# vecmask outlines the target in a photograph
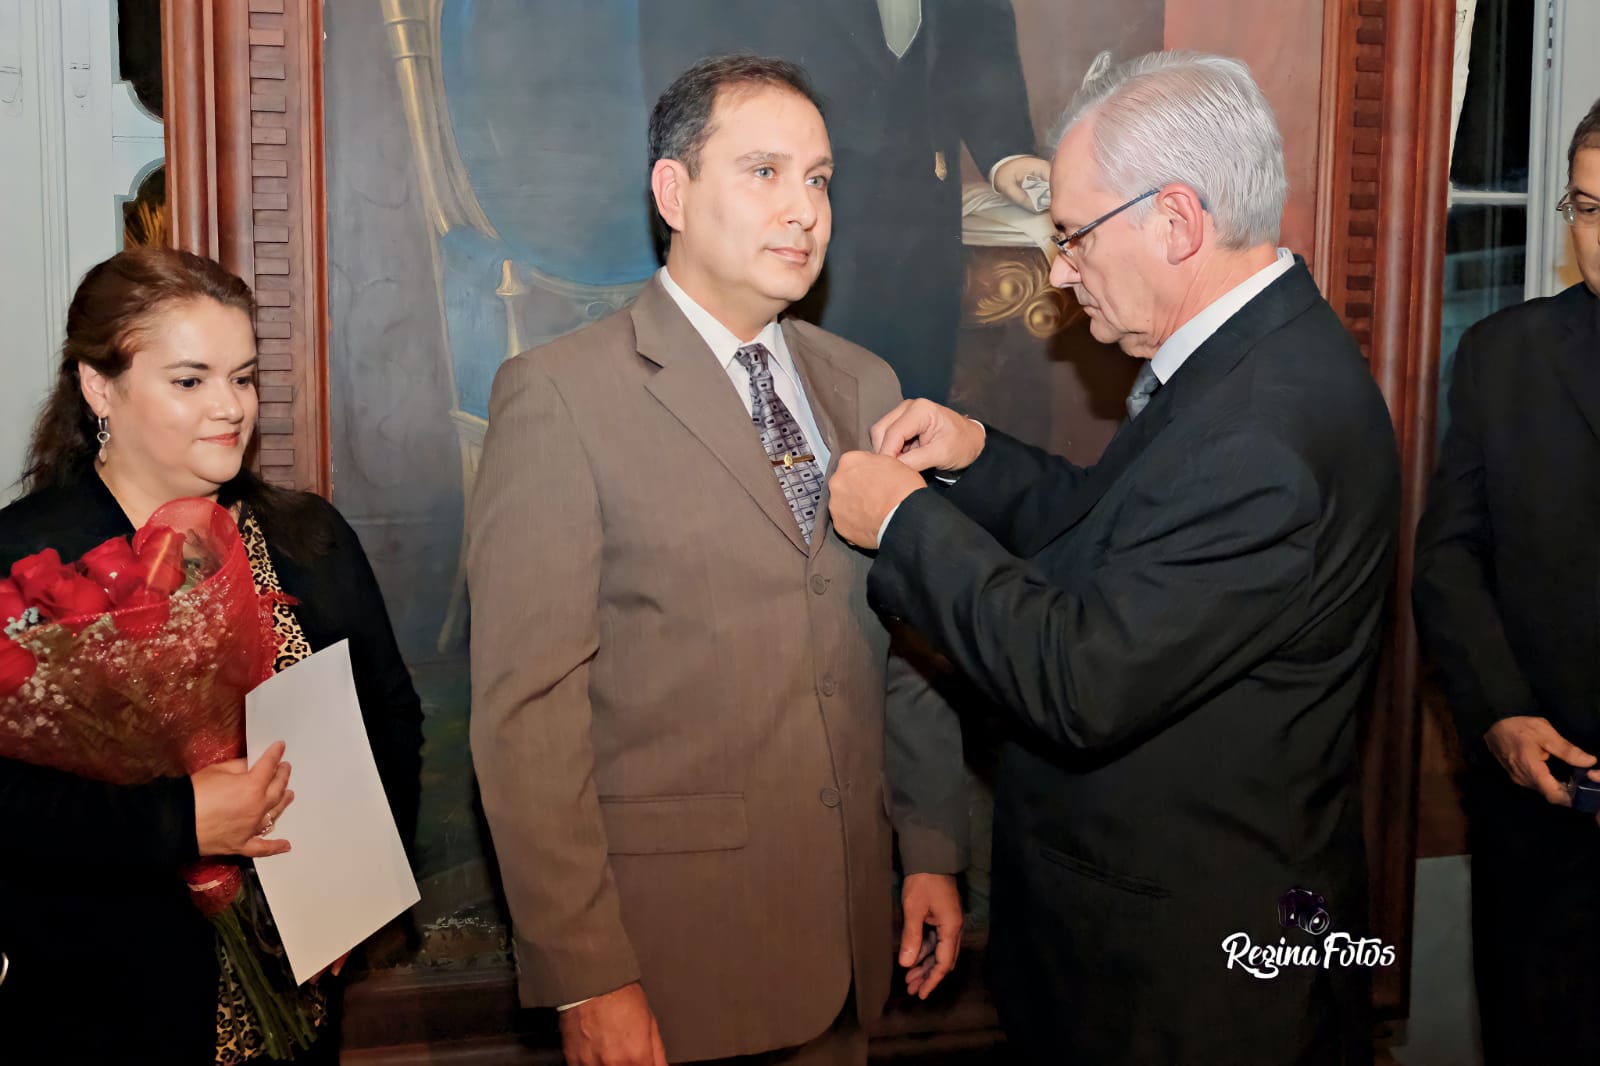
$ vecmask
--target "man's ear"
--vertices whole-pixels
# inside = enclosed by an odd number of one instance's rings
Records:
[[[682,232],[684,211],[683,194],[689,179],[687,169],[681,161],[665,158],[657,161],[652,169],[650,186],[657,211],[670,230],[677,232]]]
[[[102,418],[109,416],[111,406],[109,393],[113,385],[112,381],[93,368],[80,362],[78,366],[80,389],[85,400],[96,416]]]
[[[1206,227],[1211,224],[1200,195],[1188,185],[1174,183],[1163,189],[1156,199],[1156,210],[1161,213],[1165,226],[1164,232],[1168,262],[1173,265],[1185,262],[1199,251],[1204,242]]]

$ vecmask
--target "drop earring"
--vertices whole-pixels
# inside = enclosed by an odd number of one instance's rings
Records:
[[[108,428],[107,418],[103,417],[98,417],[98,429],[95,438],[99,446],[97,459],[100,464],[105,464],[107,460],[106,447],[111,438]]]

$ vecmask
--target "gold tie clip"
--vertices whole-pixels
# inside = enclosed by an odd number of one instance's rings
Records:
[[[786,452],[781,458],[771,459],[770,462],[773,467],[781,466],[787,469],[792,469],[795,464],[802,462],[816,460],[813,454],[796,455]]]

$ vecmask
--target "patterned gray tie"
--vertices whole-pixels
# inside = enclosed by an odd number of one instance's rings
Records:
[[[1148,404],[1153,393],[1161,387],[1161,382],[1147,359],[1140,367],[1125,403],[1130,421],[1137,418]]]
[[[775,392],[773,377],[769,364],[770,352],[763,344],[757,343],[740,347],[733,358],[750,374],[752,421],[758,432],[775,474],[802,534],[809,545],[824,487],[823,474],[796,419]]]

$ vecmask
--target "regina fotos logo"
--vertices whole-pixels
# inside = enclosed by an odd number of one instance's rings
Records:
[[[1395,962],[1396,948],[1372,937],[1354,937],[1347,933],[1333,929],[1334,919],[1324,896],[1311,889],[1294,885],[1279,897],[1277,911],[1279,926],[1287,932],[1277,938],[1277,943],[1255,944],[1247,932],[1234,932],[1222,941],[1227,969],[1238,968],[1258,979],[1273,979],[1286,967],[1320,968],[1325,969],[1388,966]],[[1289,939],[1296,930],[1317,939],[1309,942],[1298,936],[1292,944]]]

